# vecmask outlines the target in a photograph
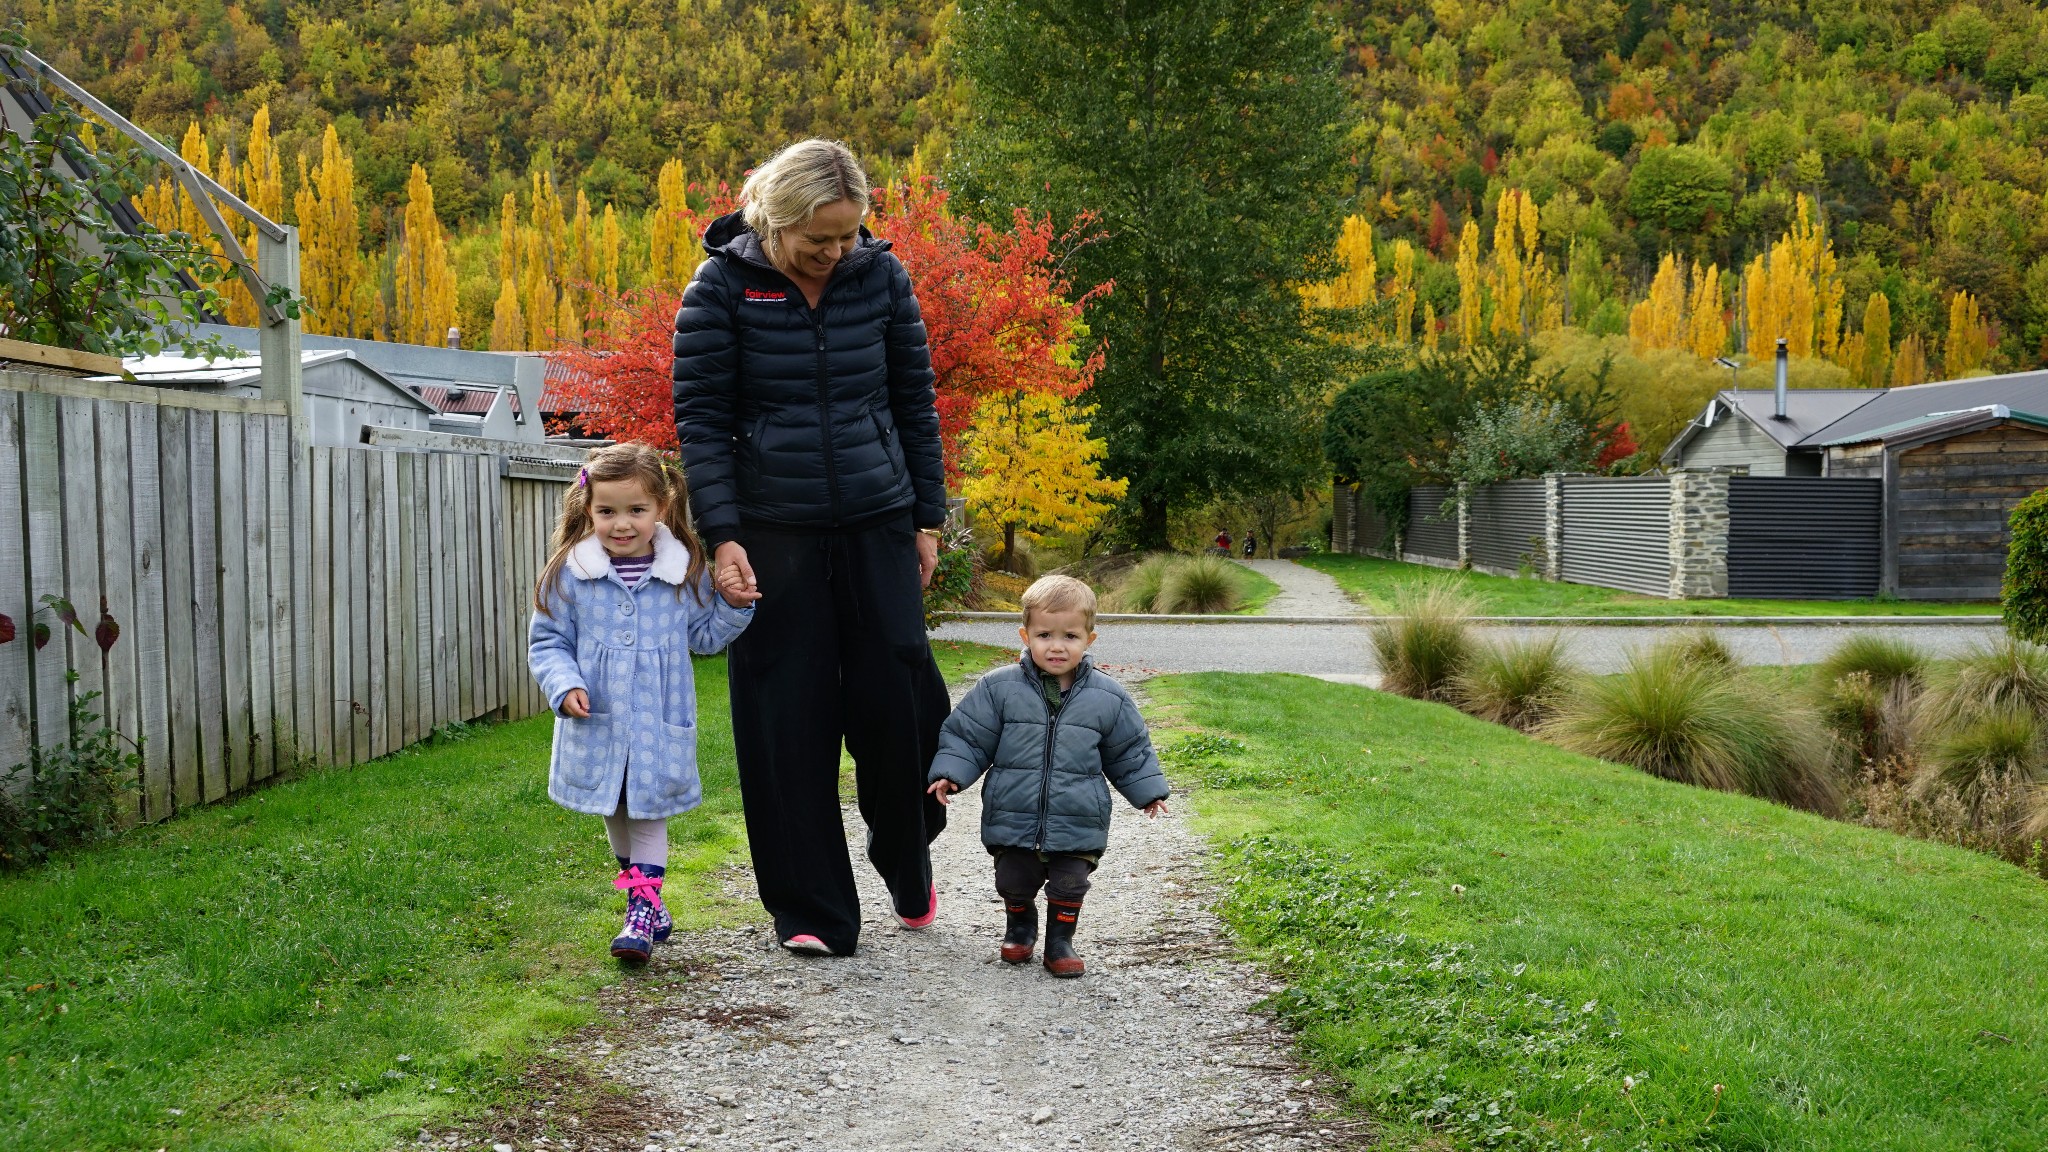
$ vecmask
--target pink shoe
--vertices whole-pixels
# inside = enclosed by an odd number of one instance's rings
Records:
[[[906,930],[919,931],[929,927],[935,920],[937,908],[937,899],[935,885],[930,892],[927,912],[922,917],[910,918],[898,917],[900,922]]]
[[[831,955],[831,950],[824,942],[814,935],[802,934],[790,938],[781,942],[782,946],[790,952],[815,955]]]

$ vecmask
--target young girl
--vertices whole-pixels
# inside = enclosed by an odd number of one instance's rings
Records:
[[[557,716],[549,777],[549,796],[567,809],[604,816],[611,847],[621,870],[613,885],[630,896],[623,929],[611,946],[613,955],[631,963],[644,962],[674,924],[660,898],[667,857],[667,819],[696,807],[702,798],[696,763],[696,708],[691,653],[715,654],[746,628],[760,594],[736,585],[714,597],[700,548],[686,518],[687,495],[680,472],[653,448],[630,442],[593,451],[565,498],[547,565],[536,587],[529,646],[531,671]]]

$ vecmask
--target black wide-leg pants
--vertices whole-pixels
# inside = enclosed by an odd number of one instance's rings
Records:
[[[807,534],[744,526],[736,539],[746,550],[761,592],[752,623],[730,649],[730,697],[737,763],[751,854],[761,899],[780,939],[814,934],[836,954],[853,953],[862,919],[838,801],[841,740],[854,763],[859,809],[867,828],[867,856],[891,892],[897,915],[914,918],[927,913],[932,885],[929,844],[943,830],[945,809],[924,790],[950,700],[926,635],[914,530],[907,517],[896,523],[845,533]]]

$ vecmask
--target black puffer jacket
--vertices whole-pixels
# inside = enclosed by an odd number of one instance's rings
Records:
[[[675,324],[673,373],[675,413],[697,529],[710,547],[734,538],[743,523],[812,530],[859,529],[908,513],[918,528],[942,525],[946,506],[933,376],[925,328],[908,276],[888,245],[862,230],[857,246],[835,266],[814,312],[794,283],[769,263],[759,239],[735,212],[716,220],[704,237],[709,255],[686,288]]]

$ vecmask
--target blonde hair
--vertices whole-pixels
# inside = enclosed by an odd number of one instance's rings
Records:
[[[1093,631],[1097,612],[1097,598],[1093,589],[1083,581],[1065,575],[1050,575],[1038,579],[1027,588],[1020,600],[1023,624],[1028,627],[1033,611],[1060,612],[1077,610],[1083,613],[1088,631]]]
[[[552,538],[549,558],[535,587],[533,600],[536,611],[552,616],[546,599],[559,589],[563,569],[570,551],[596,529],[590,510],[592,485],[598,482],[637,481],[661,507],[661,520],[687,549],[690,557],[683,585],[702,601],[699,579],[705,568],[701,547],[688,518],[688,491],[682,468],[645,443],[630,442],[594,449],[564,496],[562,509]]]
[[[819,207],[842,200],[853,201],[865,216],[871,203],[867,177],[853,153],[843,143],[815,138],[788,145],[754,170],[742,187],[743,217],[759,238],[771,261],[780,260],[780,233],[784,228],[806,224]]]

